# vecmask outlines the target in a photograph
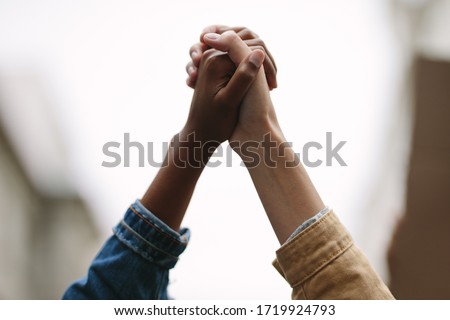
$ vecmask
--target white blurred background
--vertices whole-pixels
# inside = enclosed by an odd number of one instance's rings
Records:
[[[0,124],[3,147],[0,160],[0,242],[0,298],[59,298],[70,283],[85,273],[91,260],[131,202],[142,196],[158,169],[150,166],[139,167],[137,153],[133,155],[131,167],[104,168],[101,163],[110,160],[101,150],[107,141],[123,142],[125,132],[135,141],[155,143],[155,160],[162,158],[160,145],[179,130],[186,118],[193,91],[185,85],[189,46],[198,41],[201,30],[209,24],[245,25],[261,36],[277,62],[279,87],[271,94],[285,134],[298,153],[305,142],[314,141],[325,144],[325,132],[332,132],[334,142],[347,141],[340,154],[348,166],[322,166],[308,170],[324,201],[335,210],[377,270],[387,280],[385,252],[396,217],[403,211],[404,183],[409,144],[408,76],[411,57],[418,51],[449,59],[450,48],[445,38],[449,30],[449,1],[330,0],[302,1],[112,1],[0,0]],[[192,241],[171,274],[170,294],[176,299],[282,299],[290,297],[290,288],[271,265],[278,244],[246,170],[233,155],[233,167],[207,168],[200,179],[184,223],[192,232]],[[324,153],[318,151],[310,156],[324,159]]]

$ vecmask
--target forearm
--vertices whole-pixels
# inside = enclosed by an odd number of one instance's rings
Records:
[[[183,131],[173,138],[165,159],[164,163],[143,197],[141,201],[144,206],[175,231],[178,231],[188,206],[197,182],[212,151],[207,150],[208,146],[203,144],[192,135],[190,136]]]
[[[143,205],[174,230],[178,230],[180,226],[198,179],[209,158],[220,143],[228,139],[233,131],[237,120],[239,107],[242,99],[256,77],[264,59],[264,54],[257,50],[246,55],[245,60],[235,65],[223,52],[211,50],[202,57],[202,67],[198,79],[197,88],[194,93],[187,121],[182,131],[174,137],[166,157],[165,162],[142,199]],[[241,41],[242,45],[248,50],[247,46]],[[234,71],[233,77],[228,76]],[[230,50],[235,46],[230,46]]]
[[[240,149],[239,153],[245,162],[268,217],[280,243],[283,244],[299,225],[322,210],[325,206],[312,183],[307,173],[292,149],[287,142],[279,129],[273,129],[268,126],[261,126],[267,129],[264,134],[253,135],[250,141],[258,141],[258,147],[252,149],[253,157],[245,157],[249,150]]]

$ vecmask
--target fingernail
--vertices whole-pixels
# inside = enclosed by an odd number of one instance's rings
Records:
[[[203,36],[211,40],[217,40],[220,36],[219,34],[215,33],[208,33]]]
[[[187,71],[188,71],[188,74],[191,75],[192,75],[192,73],[196,70],[191,66],[190,66]]]
[[[196,51],[192,51],[191,54],[191,58],[194,59],[198,56],[198,52]]]
[[[250,62],[256,66],[258,69],[261,66],[264,60],[265,56],[262,54],[254,53],[253,52],[249,58],[249,62]]]

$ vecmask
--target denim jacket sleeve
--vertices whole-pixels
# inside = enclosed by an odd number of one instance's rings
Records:
[[[364,254],[355,246],[349,233],[341,223],[333,211],[328,211],[316,221],[297,233],[277,251],[274,266],[292,287],[292,299],[325,299],[329,300],[340,299],[395,299],[379,276],[371,266]]]
[[[175,232],[144,207],[138,199],[127,211],[123,219],[113,230],[114,234],[109,238],[92,263],[86,276],[72,284],[65,292],[63,299],[168,299],[167,287],[169,270],[174,267],[178,260],[179,255],[184,251],[188,243],[190,234],[188,229],[181,229],[179,233]]]

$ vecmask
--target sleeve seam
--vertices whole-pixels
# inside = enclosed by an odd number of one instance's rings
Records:
[[[155,225],[150,222],[146,219],[140,214],[131,206],[130,207],[131,211],[136,215],[144,222],[149,225],[155,230],[173,242],[179,245],[186,247],[188,243],[184,243],[176,239],[175,239],[161,230]]]
[[[146,239],[137,232],[130,227],[126,222],[122,220],[119,224],[124,228],[140,241],[144,242],[144,243],[160,253],[167,255],[175,259],[178,259],[178,257],[172,255],[160,248],[156,246],[150,241]],[[120,240],[125,241],[129,244],[134,247],[129,241],[123,234],[120,230],[116,230],[118,231],[114,233],[117,235]],[[138,253],[140,252],[135,251]]]
[[[353,246],[353,243],[351,239],[349,239],[348,243],[347,243],[331,254],[320,262],[316,268],[309,272],[300,280],[294,284],[293,283],[292,288],[294,288],[298,286],[300,286],[312,276],[329,263],[337,258],[351,247]],[[306,291],[305,294],[306,296]]]
[[[279,254],[283,252],[289,248],[297,242],[296,240],[300,239],[308,234],[320,226],[333,216],[330,213],[333,211],[330,211],[324,215],[320,220],[316,222],[312,225],[307,228],[294,237],[287,243],[278,250]]]

